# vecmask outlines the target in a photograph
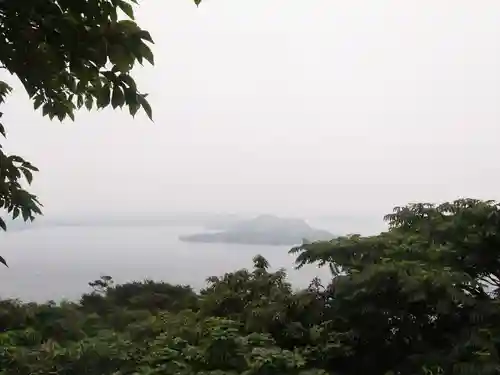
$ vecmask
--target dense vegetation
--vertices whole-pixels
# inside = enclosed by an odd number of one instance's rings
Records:
[[[252,270],[240,270],[209,279],[205,289],[196,293],[188,287],[148,281],[115,286],[109,276],[91,283],[93,290],[78,302],[36,304],[2,300],[0,307],[0,375],[74,375],[233,374],[258,375],[299,374],[307,375],[332,374],[345,375],[500,374],[499,350],[500,346],[500,212],[497,203],[472,200],[460,200],[438,206],[419,204],[398,208],[388,217],[389,231],[371,237],[349,236],[326,242],[307,244],[295,249],[298,267],[308,263],[330,266],[333,278],[323,285],[316,279],[305,290],[293,290],[283,271],[272,272],[264,258],[256,256]]]

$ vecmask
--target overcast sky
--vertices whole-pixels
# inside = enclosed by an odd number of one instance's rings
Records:
[[[46,205],[46,214],[56,214],[184,211],[269,212],[298,215],[307,214],[383,213],[411,201],[442,201],[462,196],[500,199],[500,146],[500,2],[496,0],[341,1],[323,0],[206,0],[198,9],[188,0],[165,1],[143,0],[137,12],[141,26],[151,31],[155,41],[156,67],[139,69],[136,75],[143,91],[149,92],[155,119],[154,125],[142,114],[133,121],[127,114],[108,110],[95,113],[78,113],[76,122],[52,123],[35,111],[20,88],[9,99],[4,118],[9,134],[7,149],[27,157],[41,169],[33,188]]]

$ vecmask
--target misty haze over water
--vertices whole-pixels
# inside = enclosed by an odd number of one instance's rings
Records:
[[[223,244],[186,243],[178,240],[179,235],[199,232],[207,229],[196,227],[143,224],[130,225],[118,222],[114,225],[95,224],[67,225],[44,224],[43,220],[22,230],[12,230],[2,234],[2,254],[9,261],[9,268],[0,270],[0,296],[40,301],[78,298],[82,293],[90,290],[87,284],[103,275],[110,275],[119,283],[148,278],[172,283],[188,284],[197,289],[203,287],[207,277],[234,271],[241,268],[250,268],[252,258],[259,253],[267,258],[274,269],[285,267],[289,272],[289,278],[296,287],[306,286],[316,276],[323,278],[330,276],[328,269],[319,269],[313,266],[303,268],[299,272],[293,269],[295,256],[287,254],[291,246],[266,246]],[[337,234],[355,231],[356,227],[365,227],[365,231],[377,231],[377,222],[382,230],[381,220],[342,220],[343,228],[339,220],[335,223],[324,219],[307,221],[311,226],[327,229]]]
[[[2,108],[9,133],[3,150],[25,157],[39,168],[31,189],[42,201],[46,218],[87,215],[84,227],[34,226],[27,230],[0,233],[0,254],[8,260],[10,269],[0,269],[0,294],[40,299],[76,296],[87,289],[87,283],[105,273],[121,281],[147,277],[202,286],[205,277],[249,265],[253,255],[263,253],[275,267],[293,265],[287,247],[181,243],[176,236],[200,230],[159,225],[104,225],[101,220],[105,213],[119,219],[131,212],[141,212],[148,218],[156,212],[189,211],[252,211],[292,215],[327,214],[374,215],[373,225],[346,218],[326,227],[312,220],[308,223],[335,233],[372,232],[383,226],[381,218],[395,206],[415,202],[441,202],[463,197],[499,200],[500,180],[498,173],[500,123],[500,49],[498,44],[500,1],[474,2],[459,0],[405,2],[395,1],[350,2],[289,0],[237,2],[230,0],[217,0],[196,9],[191,2],[146,1],[138,7],[137,18],[154,36],[155,67],[144,67],[133,73],[142,91],[149,93],[156,123],[150,123],[142,112],[134,119],[124,111],[79,112],[74,123],[53,121],[34,110],[20,82],[11,81],[14,91]],[[317,272],[313,269],[290,275],[295,282],[307,283]]]

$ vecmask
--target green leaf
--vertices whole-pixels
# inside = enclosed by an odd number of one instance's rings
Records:
[[[129,87],[135,91],[137,90],[137,87],[135,82],[133,78],[129,75],[125,74],[121,74],[118,78],[124,83],[129,86]]]
[[[51,111],[51,107],[50,103],[47,103],[43,105],[42,110],[42,114],[43,116],[50,115]]]
[[[151,43],[154,44],[154,40],[152,38],[150,33],[149,32],[145,30],[141,30],[136,34],[138,37]]]
[[[121,88],[117,85],[115,85],[113,89],[112,97],[111,102],[113,108],[122,107],[125,103],[125,97],[123,92]]]
[[[130,20],[122,20],[118,22],[117,25],[121,30],[131,34],[134,34],[140,31],[142,31],[141,30],[138,25],[134,21]]]
[[[20,209],[17,207],[15,207],[13,211],[13,220],[14,220],[18,217],[20,213]]]
[[[194,0],[195,3],[197,7],[198,7],[202,0]]]
[[[128,3],[125,1],[121,0],[118,2],[118,6],[131,20],[135,19],[134,16],[134,14],[132,6]]]
[[[105,71],[101,73],[106,80],[110,82],[115,82],[117,77],[116,74],[116,72],[112,71]]]
[[[77,91],[77,83],[75,78],[71,76],[68,76],[67,79],[67,85],[69,90],[74,93],[75,92]]]
[[[4,127],[3,124],[0,123],[0,134],[4,137],[6,137],[6,132]]]
[[[7,229],[7,227],[5,222],[0,216],[0,229],[3,229],[1,230],[6,231]]]
[[[35,97],[34,104],[34,109],[37,110],[43,103],[43,97],[40,95],[39,95]]]
[[[111,63],[117,67],[120,72],[127,72],[131,69],[134,59],[132,54],[123,46],[119,44],[113,44],[109,49],[109,58]]]
[[[30,163],[26,161],[23,160],[22,163],[22,167],[25,168],[26,168],[32,171],[38,172],[39,170],[38,168],[34,166]]]
[[[59,110],[57,114],[56,114],[59,120],[60,121],[62,122],[66,116],[66,114],[64,112],[60,111]]]
[[[31,214],[29,209],[25,207],[23,207],[21,208],[23,219],[26,223],[31,217]]]
[[[75,89],[76,94],[84,94],[87,90],[86,91],[87,85],[87,81],[82,79],[81,78],[77,84],[76,89],[76,91]]]
[[[92,109],[93,103],[93,97],[89,94],[86,95],[85,103],[86,109],[90,111]]]
[[[34,212],[39,215],[43,215],[43,214],[39,207],[35,205],[34,205],[32,209],[33,211]]]
[[[103,108],[107,107],[110,103],[111,97],[111,90],[110,86],[106,84],[99,91],[99,95],[98,99],[97,104],[99,108]]]
[[[129,113],[133,116],[131,117],[135,117],[135,116],[140,108],[140,105],[137,103],[133,104],[130,104],[129,107]]]
[[[28,182],[28,184],[31,184],[33,179],[33,177],[32,173],[29,169],[25,168],[22,168],[22,171]]]
[[[146,44],[142,43],[139,47],[139,52],[143,58],[144,58],[152,65],[154,65],[154,56],[151,50]]]
[[[140,108],[140,105],[138,101],[138,95],[135,89],[127,88],[124,87],[125,100],[128,107],[129,107],[129,111],[133,118],[136,114]]]
[[[8,266],[8,265],[5,259],[1,256],[0,257],[0,263],[4,264],[7,268]]]
[[[139,103],[145,111],[147,115],[151,121],[153,120],[152,115],[152,109],[149,103],[143,95],[139,95],[138,98]]]

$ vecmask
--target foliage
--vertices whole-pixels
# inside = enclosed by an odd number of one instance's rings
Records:
[[[151,35],[134,21],[134,6],[138,0],[29,0],[25,1],[5,0],[0,2],[0,67],[19,79],[36,109],[41,109],[42,115],[63,120],[67,117],[74,119],[76,110],[84,107],[89,110],[110,107],[114,109],[127,107],[133,117],[141,107],[152,120],[152,109],[146,98],[147,94],[140,92],[131,73],[134,66],[145,62],[154,63],[154,56],[148,44],[153,43]],[[36,196],[24,190],[32,181],[34,172],[38,171],[34,166],[19,156],[5,154],[0,143],[0,208],[6,210],[14,220],[19,217],[31,221],[41,213],[41,205]],[[0,106],[12,89],[6,81],[0,81]],[[6,222],[0,215],[0,229],[6,230]],[[6,128],[0,122],[0,134],[6,137]],[[4,259],[0,257],[0,262],[6,264]],[[194,0],[199,6],[200,0]]]
[[[32,172],[39,170],[21,157],[14,155],[6,155],[3,151],[0,143],[0,209],[3,207],[11,213],[14,220],[22,213],[22,218],[26,221],[33,220],[35,214],[41,214],[41,205],[36,196],[23,189],[21,184],[23,176],[30,185],[33,178]],[[11,87],[0,81],[0,105],[4,103],[6,95],[11,91]],[[5,222],[0,215],[0,230],[7,230]],[[2,124],[0,122],[0,134],[5,137],[6,133]],[[0,262],[7,265],[4,259],[0,257]],[[0,119],[3,113],[0,112]]]
[[[397,208],[385,218],[389,223],[389,231],[373,237],[350,236],[338,238],[328,243],[307,244],[293,250],[299,252],[298,265],[318,262],[329,265],[333,275],[334,312],[348,324],[336,324],[336,330],[344,337],[343,344],[348,346],[357,354],[348,365],[362,372],[379,368],[375,373],[389,372],[405,374],[418,373],[419,369],[426,368],[433,373],[453,374],[458,373],[496,374],[500,371],[498,355],[500,334],[498,323],[500,316],[498,293],[500,270],[500,217],[499,206],[496,202],[465,199],[439,205],[417,204]]]
[[[389,230],[376,236],[365,237],[357,235],[337,238],[329,242],[308,243],[296,248],[298,268],[307,263],[329,265],[333,276],[325,287],[316,278],[307,289],[294,290],[287,280],[284,270],[271,271],[266,259],[258,255],[251,270],[244,269],[208,279],[206,287],[197,293],[187,287],[149,281],[115,285],[109,275],[90,283],[92,291],[76,302],[38,304],[7,300],[0,303],[0,375],[84,374],[135,375],[156,374],[242,374],[249,375],[308,374],[359,375],[499,374],[500,312],[498,293],[498,259],[499,213],[497,203],[471,200],[460,200],[438,206],[417,204],[399,208],[387,217]]]
[[[148,44],[154,43],[151,35],[134,21],[134,8],[138,0],[34,0],[24,1],[6,0],[0,2],[0,68],[5,70],[20,81],[33,103],[35,110],[41,109],[42,115],[62,121],[68,117],[74,120],[76,110],[84,107],[89,110],[110,107],[114,109],[127,107],[132,117],[142,108],[152,121],[153,116],[151,107],[146,99],[147,95],[139,90],[131,72],[138,63],[142,65],[144,61],[154,64],[154,56]],[[33,221],[36,215],[42,215],[42,205],[36,196],[25,189],[33,181],[33,173],[39,170],[20,156],[5,154],[0,143],[0,210],[6,210],[13,220],[21,218],[25,221]],[[0,105],[4,104],[7,96],[13,89],[6,81],[0,81]],[[8,230],[5,216],[0,215],[0,230]],[[7,137],[5,126],[0,122],[0,135]],[[7,264],[4,258],[0,257],[0,263]],[[194,0],[197,7],[202,0]]]
[[[144,60],[154,64],[153,54],[148,44],[153,42],[149,33],[134,22],[133,6],[137,0],[53,0],[19,1],[10,0],[0,2],[0,67],[19,79],[36,109],[41,108],[42,115],[62,120],[68,117],[74,119],[75,110],[84,106],[89,110],[111,106],[115,108],[126,106],[133,116],[142,107],[151,119],[152,111],[146,99],[146,95],[140,92],[131,74],[132,69],[136,63],[142,64]],[[13,220],[20,215],[25,221],[34,219],[34,215],[41,214],[41,206],[36,197],[23,189],[23,181],[29,185],[33,178],[32,173],[36,168],[18,156],[5,154],[0,147],[0,206],[12,214]],[[0,84],[0,105],[4,102],[7,95],[13,89],[3,80]],[[6,222],[0,216],[0,228],[6,229]],[[0,133],[6,137],[5,127],[0,123]]]

